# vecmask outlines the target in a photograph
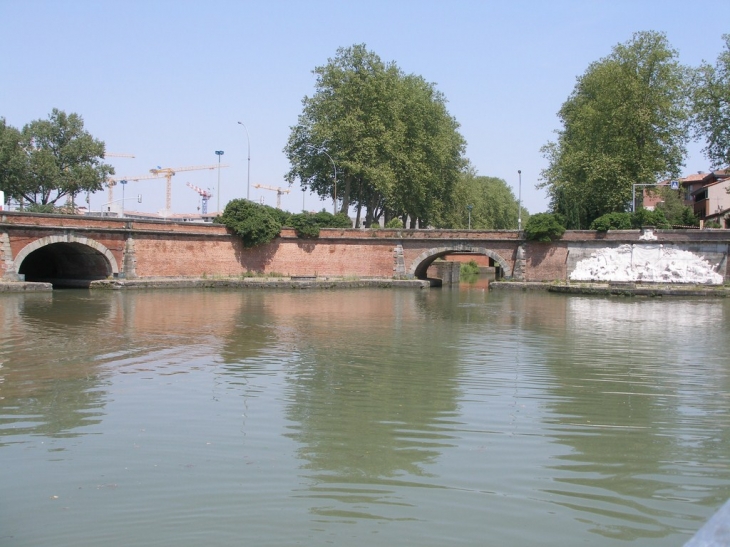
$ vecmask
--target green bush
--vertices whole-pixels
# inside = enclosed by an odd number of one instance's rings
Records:
[[[474,276],[479,274],[479,267],[477,263],[473,260],[472,260],[467,263],[460,263],[460,275],[467,277]]]
[[[51,214],[57,212],[57,208],[52,204],[31,203],[26,205],[25,206],[25,211],[32,213],[42,213]]]
[[[609,213],[595,219],[591,224],[589,229],[592,230],[602,231],[615,230],[630,230],[632,227],[632,218],[630,213],[623,213],[615,212],[613,213]]]
[[[402,220],[398,217],[394,217],[385,224],[384,228],[391,229],[401,229],[403,228],[403,224]]]
[[[272,207],[267,207],[245,199],[236,199],[228,203],[222,215],[216,218],[215,222],[226,226],[241,237],[245,247],[252,247],[268,243],[280,234],[281,225],[271,212]]]
[[[671,227],[664,214],[660,209],[650,210],[642,208],[631,215],[632,223],[632,227],[636,229],[640,228],[643,226],[653,226],[657,228],[666,229],[671,228]]]
[[[525,238],[530,241],[547,242],[553,241],[559,239],[565,231],[564,220],[562,215],[549,213],[538,213],[530,216],[525,227],[524,232]]]
[[[334,215],[325,211],[315,213],[303,213],[290,215],[288,221],[288,225],[295,229],[298,237],[305,238],[315,238],[319,236],[320,228],[349,228],[352,226],[350,218],[346,215],[341,213]]]

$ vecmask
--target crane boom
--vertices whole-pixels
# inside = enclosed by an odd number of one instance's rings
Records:
[[[209,191],[200,188],[194,185],[187,181],[186,185],[198,193],[201,197],[202,206],[201,209],[202,214],[207,214],[207,203],[209,199],[213,194]]]
[[[200,170],[204,170],[206,169],[211,170],[219,168],[228,167],[228,165],[222,165],[216,164],[214,165],[190,166],[175,168],[165,168],[159,167],[155,169],[151,169],[150,172],[155,175],[162,175],[167,179],[166,186],[166,209],[169,213],[171,210],[171,178],[178,172]]]
[[[281,195],[289,193],[291,189],[283,189],[283,188],[260,184],[255,184],[254,187],[257,188],[261,188],[277,192],[277,208],[281,209]]]

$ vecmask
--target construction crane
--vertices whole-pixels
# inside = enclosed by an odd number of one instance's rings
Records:
[[[281,209],[281,195],[290,193],[290,189],[285,189],[278,187],[274,187],[266,185],[259,184],[255,184],[254,187],[257,188],[261,188],[277,192],[277,208]]]
[[[214,195],[212,193],[206,190],[200,188],[194,185],[187,181],[186,185],[198,193],[201,197],[201,210],[202,214],[207,214],[207,207],[208,199]]]
[[[171,213],[171,178],[178,172],[200,170],[206,170],[204,169],[212,170],[229,166],[216,164],[214,165],[196,166],[192,166],[177,168],[165,168],[159,167],[155,169],[151,169],[150,172],[155,175],[162,175],[167,179],[166,188],[166,210]]]
[[[112,179],[108,179],[107,186],[108,184],[108,202],[113,202],[113,186],[117,180],[131,180],[123,178]],[[134,154],[119,153],[109,152],[105,152],[104,158],[112,157],[131,158],[135,158]],[[87,193],[87,203],[89,202],[89,198]],[[108,182],[113,180],[113,182]]]

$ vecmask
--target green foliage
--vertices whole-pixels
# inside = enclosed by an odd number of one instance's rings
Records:
[[[589,229],[592,230],[602,231],[615,230],[628,230],[632,228],[632,217],[631,213],[618,213],[608,213],[599,217],[592,222]]]
[[[688,70],[677,62],[678,54],[669,45],[664,34],[655,32],[639,32],[628,43],[616,45],[609,56],[590,65],[559,112],[563,127],[558,133],[557,142],[549,142],[542,150],[550,165],[541,174],[541,187],[546,187],[551,198],[551,210],[565,216],[568,228],[579,229],[590,225],[593,220],[607,213],[625,211],[631,203],[632,184],[651,183],[664,178],[678,178],[686,151],[685,147],[689,134],[689,114],[686,104],[688,89]]]
[[[325,211],[315,213],[308,213],[294,214],[289,217],[288,225],[296,230],[298,237],[305,238],[315,238],[319,236],[320,228],[352,228],[351,221],[347,215],[340,213],[333,215]]]
[[[53,204],[65,196],[74,196],[82,192],[94,192],[100,190],[107,177],[114,172],[113,168],[103,162],[105,150],[103,142],[95,139],[84,130],[82,117],[74,113],[67,115],[55,108],[47,120],[35,120],[24,126],[21,132],[7,125],[4,119],[0,119],[0,188],[14,199],[23,199],[26,203]]]
[[[266,210],[281,226],[286,226],[289,222],[289,218],[293,215],[289,212],[278,208],[276,208],[266,205],[262,205]]]
[[[436,226],[457,229],[466,229],[469,225],[469,215],[468,206],[472,205],[471,216],[471,229],[516,229],[518,225],[518,202],[508,184],[502,179],[494,177],[478,176],[471,170],[462,174],[453,191],[446,214],[442,225]],[[525,224],[529,218],[529,214],[526,209],[522,208],[522,219]]]
[[[245,247],[252,247],[268,243],[276,237],[281,232],[281,225],[271,212],[272,207],[267,207],[245,199],[234,199],[227,204],[222,215],[216,217],[215,222],[226,226],[241,237]]]
[[[480,270],[478,265],[473,259],[467,263],[460,263],[460,275],[468,277],[478,275]]]
[[[565,231],[564,219],[560,214],[544,213],[539,213],[531,216],[527,222],[524,231],[525,238],[529,241],[548,242],[560,239]]]
[[[693,121],[695,132],[698,137],[704,138],[707,144],[703,151],[715,168],[724,167],[730,164],[730,33],[722,36],[725,43],[725,50],[719,55],[715,67],[704,62],[696,72],[692,96],[693,110]]]
[[[444,96],[420,76],[406,75],[393,63],[387,64],[361,44],[338,49],[336,57],[313,71],[317,78],[314,95],[303,99],[303,109],[284,149],[291,165],[287,178],[291,184],[297,179],[320,196],[331,198],[336,194],[341,203],[340,211],[345,212],[352,206],[366,211],[365,224],[370,225],[387,211],[393,216],[409,216],[422,222],[436,224],[443,212],[444,204],[464,165],[465,141],[458,131],[459,124],[447,113]]]
[[[403,223],[401,219],[397,217],[395,217],[391,219],[385,224],[384,228],[389,229],[399,229],[403,228]]]
[[[663,229],[668,229],[672,227],[667,220],[662,210],[658,209],[650,210],[642,208],[631,215],[632,227],[636,229],[640,228],[643,226],[652,226]]]
[[[58,212],[56,207],[50,203],[45,204],[39,203],[31,203],[24,207],[26,212],[35,213],[39,213],[52,214]]]
[[[661,196],[662,201],[657,204],[656,209],[662,212],[667,222],[671,226],[699,226],[699,220],[695,215],[692,208],[685,205],[681,195],[681,190],[672,190],[666,187],[653,191]]]

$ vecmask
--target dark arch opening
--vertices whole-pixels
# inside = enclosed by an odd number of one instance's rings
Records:
[[[486,254],[475,251],[456,249],[451,249],[431,255],[417,265],[415,269],[414,276],[418,279],[426,280],[430,281],[432,286],[440,286],[440,279],[428,277],[428,268],[438,259],[443,258],[449,255],[455,255],[466,256],[470,255],[484,257],[488,258],[488,265],[494,268],[495,280],[501,279],[504,275],[501,265],[492,257]]]
[[[88,287],[91,281],[106,278],[113,273],[110,263],[103,254],[89,246],[80,243],[70,242],[68,243],[53,243],[42,247],[32,252],[25,258],[20,266],[18,273],[24,275],[26,281],[41,282],[51,282],[54,288],[61,287]]]

